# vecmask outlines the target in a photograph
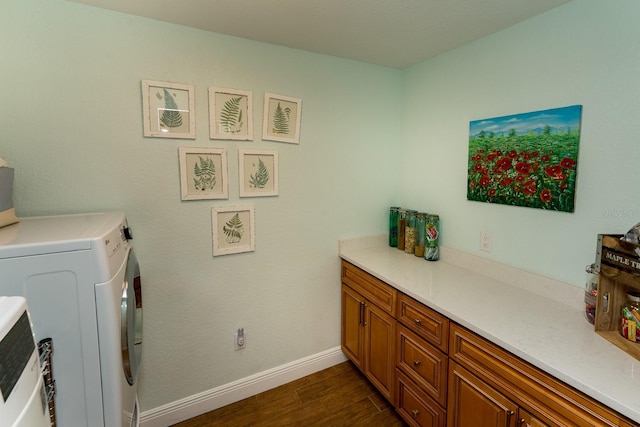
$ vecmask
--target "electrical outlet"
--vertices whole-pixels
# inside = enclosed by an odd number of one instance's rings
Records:
[[[480,250],[489,253],[491,253],[492,248],[492,244],[491,235],[489,232],[485,231],[481,231],[480,234],[480,245],[479,243]]]
[[[246,334],[244,330],[244,328],[239,328],[237,332],[234,335],[234,347],[236,351],[239,350],[246,348]]]

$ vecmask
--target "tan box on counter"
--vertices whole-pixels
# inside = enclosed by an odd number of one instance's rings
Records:
[[[633,342],[626,339],[620,334],[621,320],[621,311],[627,300],[627,291],[634,290],[640,292],[640,245],[622,240],[622,235],[611,235],[599,234],[598,239],[598,244],[596,262],[596,270],[599,274],[595,323],[595,331],[614,344],[640,361],[640,343]]]

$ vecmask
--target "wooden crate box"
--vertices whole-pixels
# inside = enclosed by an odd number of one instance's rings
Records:
[[[640,361],[640,343],[634,343],[624,338],[620,333],[621,319],[621,310],[626,302],[626,295],[629,290],[634,290],[640,292],[640,245],[621,240],[622,235],[611,235],[599,234],[596,261],[596,270],[599,274],[595,323],[595,331],[602,336]]]

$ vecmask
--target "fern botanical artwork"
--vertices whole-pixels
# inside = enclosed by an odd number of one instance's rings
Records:
[[[299,140],[301,117],[301,108],[302,100],[286,96],[269,93],[265,93],[263,120],[263,139],[280,142],[299,144]]]
[[[239,169],[239,197],[246,197],[277,196],[279,191],[278,186],[278,152],[274,150],[258,150],[238,149]]]
[[[195,139],[195,109],[194,86],[183,84],[146,80],[142,80],[143,128],[145,137],[172,138]]]
[[[224,206],[212,208],[213,256],[225,255],[238,253],[255,251],[255,212],[253,206]]]
[[[180,178],[181,182],[181,200],[228,199],[227,158],[227,154],[226,149],[187,147],[179,147]]]
[[[209,87],[209,94],[210,135],[210,139],[253,140],[253,101],[252,92],[248,91],[215,87]]]

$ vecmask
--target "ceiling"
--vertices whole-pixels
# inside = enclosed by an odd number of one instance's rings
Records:
[[[257,41],[396,68],[403,68],[510,26],[570,1],[566,0],[71,0],[84,4]]]

